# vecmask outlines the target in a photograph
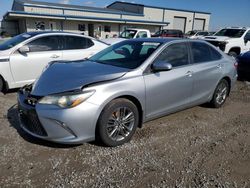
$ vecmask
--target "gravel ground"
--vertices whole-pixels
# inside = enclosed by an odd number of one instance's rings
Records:
[[[64,146],[51,143],[32,138],[21,131],[17,120],[16,99],[16,93],[12,92],[6,95],[0,94],[0,187],[100,187],[223,187],[250,187],[250,83],[238,82],[224,106],[220,109],[214,109],[203,106],[196,107],[167,116],[145,124],[143,128],[138,130],[130,143],[116,148],[105,148],[92,143],[88,143],[76,146]]]

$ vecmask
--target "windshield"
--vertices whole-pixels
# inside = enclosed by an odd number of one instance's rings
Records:
[[[28,34],[20,34],[22,35],[18,35],[8,40],[1,44],[0,45],[0,50],[6,50],[11,48],[28,39],[32,37],[32,35]]]
[[[138,67],[156,50],[162,43],[158,42],[154,42],[134,41],[124,41],[109,47],[93,56],[88,60],[94,61],[98,63],[106,64],[114,66],[122,67],[123,68],[134,69]]]
[[[185,34],[187,35],[194,35],[195,33],[195,31],[190,31]]]
[[[125,38],[129,39],[134,38],[135,35],[137,31],[135,30],[126,30],[122,32],[120,36],[120,38]]]
[[[225,36],[235,38],[239,38],[243,35],[246,30],[244,29],[223,29],[214,34],[216,36]]]

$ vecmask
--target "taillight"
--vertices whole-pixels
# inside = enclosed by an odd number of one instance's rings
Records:
[[[234,66],[237,70],[238,66],[238,64],[237,60],[234,64]]]

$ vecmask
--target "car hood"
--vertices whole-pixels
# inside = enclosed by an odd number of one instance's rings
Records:
[[[0,50],[0,61],[3,60],[9,59],[9,54],[10,54],[8,50]]]
[[[225,41],[229,39],[230,39],[230,37],[220,36],[208,36],[204,37],[205,40],[212,41]]]
[[[32,89],[31,94],[37,96],[43,96],[75,90],[80,89],[85,86],[91,84],[99,82],[107,81],[119,78],[121,77],[129,71],[129,69],[122,68],[109,65],[101,64],[93,61],[85,60],[86,61],[58,62],[52,63],[42,74],[38,80],[34,84]]]

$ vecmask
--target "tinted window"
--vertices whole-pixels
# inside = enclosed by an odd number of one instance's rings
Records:
[[[122,38],[128,38],[129,39],[134,37],[137,31],[135,30],[126,30],[122,32],[120,36]]]
[[[211,60],[214,61],[219,60],[223,57],[222,56],[218,51],[213,48],[209,46],[208,46],[210,50],[211,56]]]
[[[65,36],[65,49],[67,50],[84,49],[88,48],[94,45],[94,44],[91,39],[86,38],[82,37],[70,36]]]
[[[139,66],[161,45],[161,43],[157,42],[153,42],[133,41],[124,41],[111,46],[91,57],[89,60],[104,64],[106,64],[121,67],[131,69],[137,68]]]
[[[163,61],[167,61],[168,63],[172,64],[173,67],[176,67],[186,65],[189,63],[188,52],[187,45],[184,43],[177,43],[169,46],[161,52],[161,54],[156,58],[155,62]]]
[[[143,31],[141,31],[137,34],[136,38],[147,38],[147,32]]]
[[[42,37],[34,40],[27,44],[29,46],[30,50],[30,52],[36,52],[45,51],[49,51],[60,50],[60,48],[59,37],[57,36],[49,36],[45,37]]]
[[[245,36],[245,39],[249,39],[250,41],[250,32],[249,30]]]
[[[204,43],[198,42],[192,42],[191,44],[191,48],[193,55],[193,59],[194,63],[199,63],[211,61],[217,60],[221,58],[221,54],[211,47]]]
[[[246,30],[244,29],[223,29],[213,35],[218,36],[225,36],[235,38],[239,38],[243,35]]]

